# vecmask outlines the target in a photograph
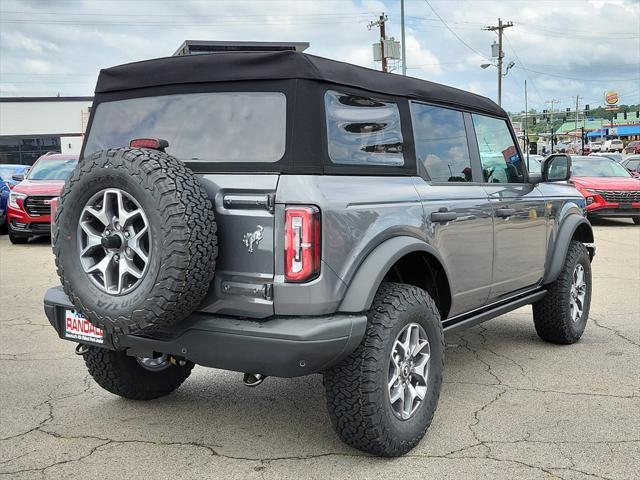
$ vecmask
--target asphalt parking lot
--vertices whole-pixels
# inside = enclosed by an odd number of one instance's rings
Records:
[[[127,401],[101,390],[87,374],[82,358],[73,353],[74,344],[59,340],[45,318],[41,298],[48,287],[58,282],[48,239],[37,240],[27,245],[11,245],[6,236],[0,237],[0,476],[19,479],[114,478],[192,479],[197,478],[414,478],[633,479],[640,473],[640,229],[627,220],[597,222],[594,226],[598,251],[594,264],[594,286],[590,320],[581,342],[573,346],[552,346],[537,339],[529,306],[447,339],[445,382],[436,417],[425,439],[406,457],[391,460],[368,457],[343,445],[332,431],[325,409],[321,376],[289,380],[270,378],[257,389],[243,387],[240,374],[196,367],[190,379],[173,395],[150,402]]]

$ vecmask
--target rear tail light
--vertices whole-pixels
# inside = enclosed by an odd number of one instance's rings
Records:
[[[164,151],[169,145],[168,141],[163,139],[145,138],[138,138],[130,141],[130,148],[148,148],[157,150],[165,152]]]
[[[290,282],[305,282],[316,278],[320,272],[321,246],[321,234],[320,213],[319,209],[313,206],[287,206],[285,210],[285,281]]]

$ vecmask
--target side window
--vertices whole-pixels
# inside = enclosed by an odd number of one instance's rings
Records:
[[[424,166],[431,180],[435,182],[472,182],[472,171],[464,121],[462,112],[440,107],[411,102],[411,112],[417,158]]]
[[[484,181],[488,183],[523,183],[525,178],[523,162],[514,143],[509,129],[505,120],[476,114],[472,114],[472,117],[477,139],[482,167]]]
[[[325,102],[329,156],[332,162],[338,164],[367,165],[400,166],[404,165],[403,152],[403,141],[399,110],[395,103],[368,97],[341,93],[333,91],[327,91],[325,95]]]

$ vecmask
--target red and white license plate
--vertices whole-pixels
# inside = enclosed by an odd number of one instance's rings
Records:
[[[65,314],[64,333],[64,338],[75,340],[81,342],[85,342],[99,344],[103,344],[104,340],[104,331],[101,329],[91,324],[81,313],[74,310],[67,309]]]

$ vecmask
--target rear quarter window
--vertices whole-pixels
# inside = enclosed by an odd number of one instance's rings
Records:
[[[400,166],[404,166],[403,149],[403,140],[399,110],[396,103],[371,97],[340,93],[335,91],[326,91],[325,96],[325,103],[328,149],[329,157],[334,164]]]
[[[137,98],[100,103],[96,109],[84,151],[84,155],[109,148],[128,147],[131,140],[138,138],[160,138],[169,141],[168,153],[184,161],[223,162],[276,162],[284,156],[286,141],[286,96],[279,92],[217,92],[180,94]]]

